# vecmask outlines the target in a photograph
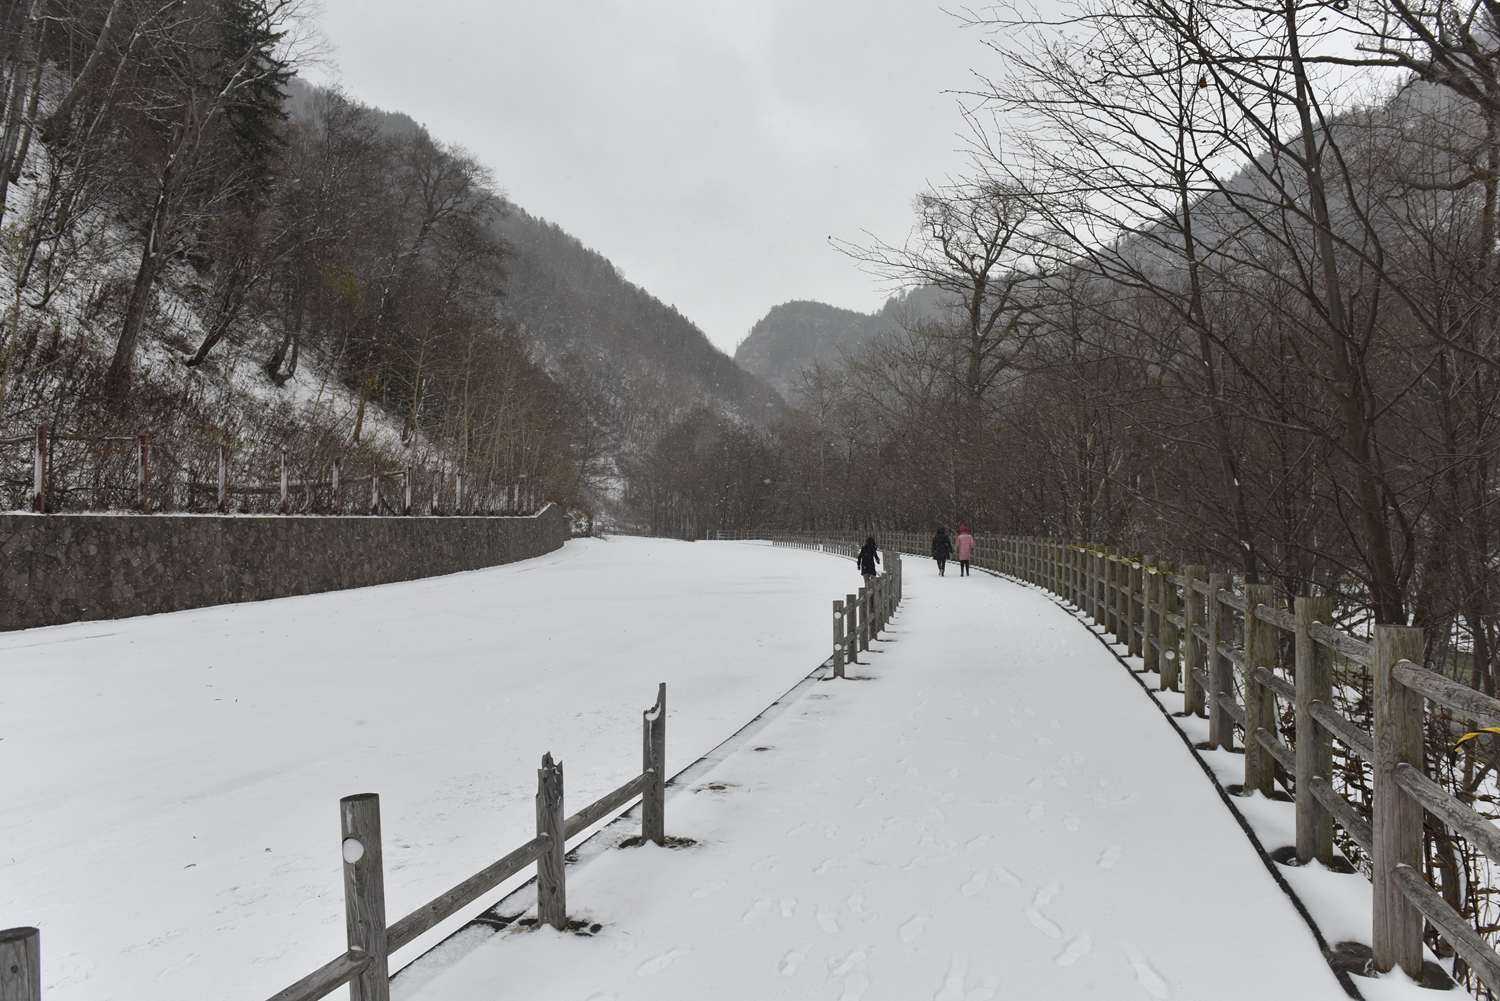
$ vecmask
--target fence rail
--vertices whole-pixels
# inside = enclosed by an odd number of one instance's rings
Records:
[[[531,865],[537,865],[538,920],[561,930],[567,928],[565,851],[567,840],[642,797],[642,841],[665,844],[666,684],[661,683],[655,704],[642,713],[642,772],[569,817],[564,816],[563,765],[544,753],[538,773],[536,837],[392,924],[386,922],[379,796],[369,792],[340,799],[341,844],[344,878],[347,950],[328,963],[272,996],[269,1001],[317,1001],[348,983],[351,1001],[389,1001],[389,956]],[[0,998],[4,1001],[41,1001],[39,930],[27,927],[0,931]]]
[[[177,511],[228,514],[236,505],[249,514],[252,499],[265,498],[255,513],[342,514],[506,515],[531,514],[545,505],[542,492],[520,472],[506,482],[478,481],[446,461],[434,467],[414,462],[394,469],[377,460],[362,461],[357,475],[344,475],[345,457],[301,457],[286,446],[260,446],[240,451],[223,444],[205,449],[202,444],[165,441],[146,435],[96,435],[57,433],[43,423],[29,437],[0,438],[0,510],[28,510],[38,513],[133,510],[143,513]],[[349,488],[369,484],[367,504]],[[3,471],[28,469],[28,476]]]
[[[996,537],[976,542],[973,564],[1042,587],[1069,603],[1160,676],[1160,688],[1183,692],[1184,711],[1209,719],[1209,746],[1244,752],[1243,793],[1272,794],[1277,783],[1290,790],[1295,804],[1297,860],[1333,865],[1336,829],[1367,855],[1374,892],[1372,935],[1375,969],[1385,973],[1398,966],[1417,981],[1423,976],[1424,919],[1431,927],[1430,942],[1446,942],[1480,986],[1500,995],[1500,954],[1466,916],[1430,880],[1424,858],[1423,818],[1500,863],[1500,828],[1428,773],[1430,766],[1452,754],[1454,732],[1442,712],[1473,722],[1473,729],[1500,725],[1500,701],[1423,667],[1424,635],[1421,628],[1376,624],[1368,641],[1335,628],[1330,598],[1295,597],[1288,607],[1268,585],[1250,584],[1235,592],[1230,575],[1191,565],[1179,572],[1164,562],[1152,564],[1114,549],[1042,538]],[[1335,666],[1370,676],[1370,727],[1335,708]],[[1338,744],[1369,773],[1372,803],[1351,802],[1335,786],[1334,752]],[[843,542],[815,532],[770,532],[773,543],[852,554]],[[929,555],[929,538],[910,533],[883,533],[888,552]],[[835,643],[840,635],[836,605]]]

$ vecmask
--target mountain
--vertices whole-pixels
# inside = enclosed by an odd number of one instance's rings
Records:
[[[699,406],[757,425],[769,425],[786,410],[777,391],[714,346],[690,319],[624,278],[609,260],[553,224],[512,205],[494,226],[508,248],[503,312],[521,324],[546,370],[592,403],[612,409],[625,439],[639,443],[650,439],[665,420]]]
[[[749,335],[737,348],[734,359],[744,371],[764,380],[788,400],[792,398],[799,373],[815,364],[833,368],[842,367],[843,359],[879,335],[897,330],[905,317],[928,317],[939,310],[937,289],[926,287],[889,299],[878,313],[866,314],[814,301],[794,301],[775,306],[753,326]]]

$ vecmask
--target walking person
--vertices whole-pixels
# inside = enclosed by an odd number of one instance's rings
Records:
[[[876,542],[873,536],[869,536],[856,558],[860,572],[863,576],[867,588],[872,586],[878,574],[877,566],[881,561]]]
[[[961,576],[970,576],[970,567],[975,541],[966,525],[962,525],[956,540],[956,555],[960,565]]]
[[[945,527],[940,526],[932,540],[932,555],[937,564],[940,576],[945,576],[945,565],[952,554],[953,550],[952,542],[946,532]]]

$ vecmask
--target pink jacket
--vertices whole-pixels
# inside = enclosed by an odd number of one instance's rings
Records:
[[[972,535],[964,531],[957,536],[956,543],[957,559],[960,561],[971,561],[975,541]]]

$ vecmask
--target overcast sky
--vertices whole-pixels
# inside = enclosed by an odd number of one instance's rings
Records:
[[[516,204],[559,225],[613,261],[628,278],[697,322],[715,344],[729,352],[770,307],[792,299],[814,299],[868,312],[883,302],[882,285],[828,246],[828,236],[860,241],[864,229],[898,243],[910,229],[912,197],[925,185],[965,171],[957,97],[946,91],[970,87],[972,69],[997,70],[982,37],[927,0],[732,0],[322,0],[321,27],[331,48],[331,66],[308,74],[314,80],[336,79],[358,100],[411,115],[441,140],[465,146],[494,169],[499,184]]]

